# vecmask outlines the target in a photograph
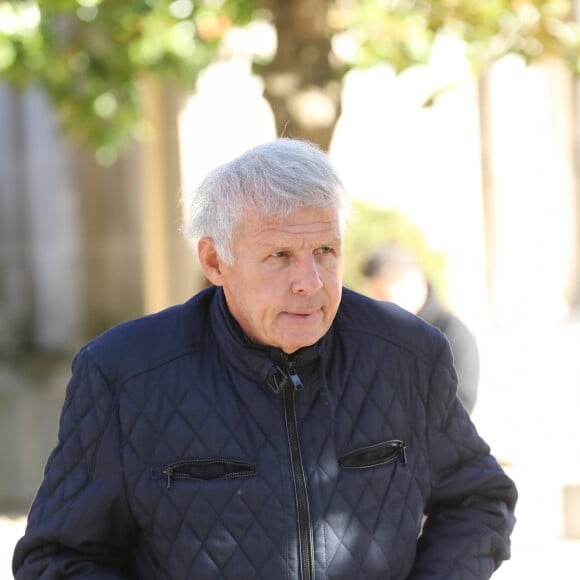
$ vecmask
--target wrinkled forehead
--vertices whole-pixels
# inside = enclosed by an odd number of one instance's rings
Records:
[[[313,222],[323,222],[329,225],[334,222],[338,231],[338,237],[343,238],[346,220],[343,210],[335,204],[318,205],[314,204],[286,204],[280,207],[266,208],[252,202],[247,205],[245,209],[237,215],[234,231],[237,233],[251,225],[255,226],[267,223],[272,225],[277,224],[281,226],[289,225],[306,224]]]
[[[239,217],[233,244],[241,238],[245,239],[252,238],[265,238],[274,239],[278,237],[307,237],[321,242],[337,244],[342,242],[342,233],[338,210],[332,206],[321,208],[302,206],[285,214],[275,213],[259,213],[251,209],[244,211]]]

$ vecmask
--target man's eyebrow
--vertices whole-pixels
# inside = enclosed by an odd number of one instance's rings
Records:
[[[331,238],[326,240],[319,243],[317,247],[328,246],[334,246],[339,245],[343,242],[342,237],[338,236],[334,236]]]

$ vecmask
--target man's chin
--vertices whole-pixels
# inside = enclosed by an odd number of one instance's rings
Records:
[[[297,337],[293,340],[289,340],[280,345],[280,349],[286,354],[291,355],[304,348],[314,345],[325,333],[315,333],[305,336]]]

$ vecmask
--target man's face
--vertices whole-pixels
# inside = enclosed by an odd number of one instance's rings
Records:
[[[336,314],[341,297],[343,263],[338,212],[331,208],[318,209],[300,208],[281,221],[277,218],[261,218],[248,211],[240,220],[233,248],[235,264],[228,265],[219,260],[219,280],[211,280],[222,285],[230,312],[241,326],[245,334],[254,342],[274,346],[290,354],[302,347],[313,344],[327,332]]]

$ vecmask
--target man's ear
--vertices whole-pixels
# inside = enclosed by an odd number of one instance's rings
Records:
[[[223,284],[223,278],[221,266],[221,262],[213,241],[209,238],[201,238],[198,243],[198,258],[203,272],[210,282],[218,287]]]

